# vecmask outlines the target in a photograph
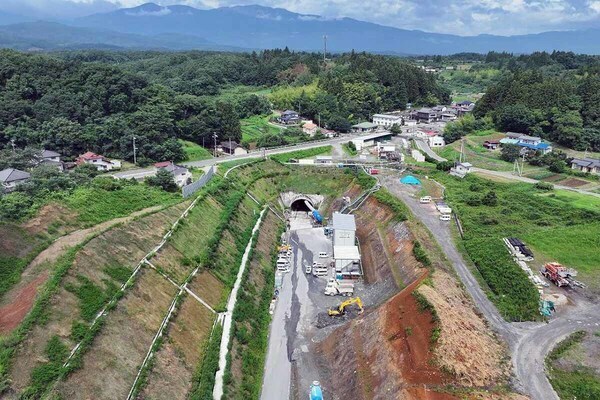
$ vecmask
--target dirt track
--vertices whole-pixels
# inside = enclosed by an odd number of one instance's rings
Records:
[[[421,205],[416,197],[417,189],[399,183],[399,176],[394,174],[381,177],[382,184],[392,193],[404,201],[414,215],[427,227],[443,250],[467,290],[486,319],[497,333],[505,340],[510,349],[515,377],[515,388],[537,400],[559,399],[547,378],[544,368],[545,357],[552,348],[572,332],[579,330],[597,331],[600,326],[600,318],[595,305],[579,298],[577,304],[564,315],[557,315],[548,323],[509,323],[502,318],[495,307],[487,297],[470,271],[452,239],[450,225],[439,220],[437,212],[429,205]]]
[[[159,210],[163,206],[155,206],[132,213],[128,216],[110,220],[86,229],[78,230],[57,239],[47,248],[40,253],[25,269],[21,276],[21,281],[5,294],[0,302],[0,336],[9,333],[17,327],[33,306],[38,289],[45,283],[50,275],[49,269],[52,264],[69,249],[83,242],[90,236],[104,231],[118,224],[127,222],[138,216]]]

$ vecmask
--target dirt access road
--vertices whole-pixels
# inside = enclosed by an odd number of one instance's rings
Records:
[[[504,320],[482,290],[457,248],[452,238],[449,222],[439,221],[439,215],[432,204],[423,205],[419,203],[417,196],[418,189],[399,183],[399,174],[391,174],[380,177],[380,182],[392,193],[404,201],[414,215],[428,228],[443,251],[467,290],[474,300],[478,308],[492,327],[506,342],[510,351],[515,378],[514,387],[535,400],[559,399],[547,378],[544,363],[546,355],[553,347],[570,334],[578,330],[596,331],[600,330],[600,316],[595,305],[581,298],[577,298],[576,304],[567,311],[560,312],[551,319],[549,323],[511,323]]]

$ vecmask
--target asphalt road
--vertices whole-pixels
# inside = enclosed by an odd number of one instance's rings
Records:
[[[446,255],[466,289],[473,299],[477,307],[492,327],[507,344],[510,351],[515,379],[515,387],[535,400],[559,400],[547,377],[545,367],[545,358],[552,348],[570,334],[578,330],[596,331],[600,330],[600,315],[597,311],[597,306],[582,298],[577,297],[574,306],[552,318],[549,323],[511,323],[504,320],[482,290],[457,249],[452,237],[449,222],[439,221],[439,215],[432,204],[420,205],[417,196],[417,189],[399,183],[399,176],[394,174],[380,177],[380,182],[392,193],[402,199],[416,217],[427,227]]]
[[[339,137],[316,142],[308,142],[281,148],[270,149],[253,151],[245,155],[229,156],[214,158],[200,161],[186,162],[181,164],[185,166],[203,167],[222,163],[231,161],[258,158],[262,157],[263,155],[267,156],[295,151],[336,144],[348,142],[353,138],[357,137],[360,135],[352,134],[347,134]]]
[[[441,157],[430,148],[430,147],[424,140],[420,139],[415,139],[415,142],[417,146],[420,150],[424,152],[431,158],[437,161],[447,161],[445,158]]]

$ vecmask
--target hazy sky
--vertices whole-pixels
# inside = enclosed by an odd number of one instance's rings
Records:
[[[284,8],[298,13],[315,14],[333,18],[345,16],[401,28],[465,35],[484,33],[501,34],[512,34],[536,32],[551,30],[579,29],[593,27],[600,27],[600,0],[405,0],[156,0],[153,2],[164,5],[175,4],[185,4],[203,8],[247,4],[256,4]],[[33,14],[37,16],[72,17],[109,10],[124,6],[128,7],[142,4],[150,0],[0,0],[0,10]]]

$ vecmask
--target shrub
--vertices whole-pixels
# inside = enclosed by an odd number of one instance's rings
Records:
[[[417,240],[413,240],[413,248],[412,252],[416,260],[422,263],[424,266],[429,267],[431,266],[431,262],[428,256],[422,247],[422,245]]]
[[[548,182],[538,181],[540,182],[538,182],[534,184],[534,188],[545,191],[551,191],[554,189],[554,185]]]

